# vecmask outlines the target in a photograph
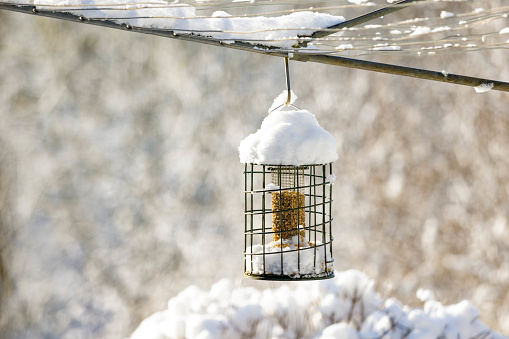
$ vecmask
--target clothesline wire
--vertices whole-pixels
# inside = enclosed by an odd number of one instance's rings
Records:
[[[107,27],[172,38],[209,44],[276,56],[288,58],[295,61],[308,62],[313,62],[372,71],[450,83],[476,87],[481,86],[489,86],[492,90],[509,91],[509,83],[480,78],[451,74],[401,66],[361,60],[348,58],[336,55],[339,51],[332,53],[322,52],[297,48],[288,48],[266,47],[261,40],[258,45],[256,40],[241,40],[215,39],[204,36],[181,33],[185,30],[158,29],[134,26],[124,23],[114,22],[119,18],[105,19],[90,19],[67,12],[55,10],[40,10],[40,6],[22,5],[0,2],[0,9],[8,10],[37,15],[97,25]],[[378,18],[380,11],[375,11],[344,22],[349,28]],[[429,0],[405,0],[389,7],[391,13],[416,3],[422,3],[429,2]],[[318,31],[313,35],[325,37],[345,28],[337,25],[330,28]],[[319,38],[306,40],[305,42],[321,43],[323,41],[329,41],[330,37],[323,40]],[[490,48],[501,47],[505,44],[492,44]],[[333,36],[332,39],[336,40],[342,38]],[[373,16],[374,12],[378,14]]]
[[[426,0],[403,0],[395,3],[391,5],[365,14],[336,25],[331,26],[326,30],[322,30],[314,32],[311,37],[314,38],[321,38],[334,33],[330,30],[338,29],[354,27],[364,23],[369,22],[373,20],[403,9],[408,7],[418,2],[422,2]]]
[[[379,10],[365,14],[335,26],[337,28],[321,29],[314,28],[316,32],[310,37],[304,37],[303,42],[295,47],[305,47],[308,42],[320,47],[332,55],[337,54],[337,50],[345,50],[339,46],[332,46],[330,42],[350,41],[348,42],[371,41],[371,49],[369,43],[363,43],[359,46],[352,46],[351,50],[371,51],[369,54],[379,54],[379,51],[387,52],[386,50],[379,48],[380,43],[393,44],[399,41],[411,40],[415,42],[400,44],[400,47],[416,44],[422,44],[421,49],[427,49],[427,45],[446,40],[444,38],[425,40],[415,34],[407,34],[414,29],[416,24],[421,25],[425,23],[430,26],[430,31],[425,36],[433,37],[445,27],[452,31],[458,31],[456,36],[464,39],[471,37],[476,40],[475,35],[463,33],[460,31],[468,31],[474,27],[482,26],[493,20],[506,17],[509,13],[509,6],[483,10],[481,14],[477,11],[470,13],[459,13],[452,19],[445,20],[437,17],[416,18],[409,20],[391,22],[381,25],[367,25],[359,28],[359,24],[377,19],[380,14]],[[250,34],[263,32],[278,31],[292,32],[303,28],[289,27],[274,29],[263,29],[248,31],[240,31],[231,29],[227,31],[195,29],[179,29],[179,31],[204,35],[215,33],[227,33],[236,35],[235,39],[227,37],[220,39],[224,42],[240,41],[262,45],[268,41],[283,41],[292,40],[283,38],[258,40],[245,37]],[[145,2],[137,4],[134,8],[128,8],[136,3],[124,3],[121,7],[100,7],[110,5],[104,4],[98,6],[90,5],[84,7],[60,5],[55,9],[73,11],[97,11],[99,7],[103,13],[110,11],[127,11],[132,10],[189,6],[185,4],[181,4],[147,7],[147,4],[158,4],[156,3]],[[143,26],[149,26],[150,20],[163,19],[187,20],[222,19],[236,17],[227,15],[203,16],[167,16],[158,15],[144,16],[130,13],[130,16],[123,16],[115,15],[115,20],[123,20],[138,19],[148,23]],[[496,41],[488,44],[483,41],[483,46],[474,46],[470,43],[454,50],[442,54],[464,53],[465,48],[485,49],[502,48],[506,43],[509,47],[509,41]],[[392,11],[402,9],[416,3],[425,3],[429,0],[406,0],[387,7]],[[56,11],[51,5],[41,6],[37,5],[37,11]],[[483,33],[481,37],[494,36],[499,32],[492,31]],[[420,55],[417,48],[400,54],[412,54],[408,52]],[[87,20],[104,20],[104,17],[95,17],[87,16]],[[260,14],[245,14],[242,18],[256,17]],[[317,39],[317,32],[324,36]],[[377,39],[383,40],[377,44]],[[393,33],[398,30],[403,31]]]

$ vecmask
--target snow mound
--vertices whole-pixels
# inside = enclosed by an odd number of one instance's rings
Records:
[[[328,275],[326,264],[326,260],[331,262],[332,256],[330,250],[326,250],[320,241],[312,242],[308,242],[302,237],[299,242],[296,238],[299,236],[294,236],[293,239],[274,241],[266,245],[257,244],[247,249],[246,258],[246,272],[254,274],[268,274],[287,275],[292,276],[297,274],[306,276],[307,275],[315,277]],[[332,270],[332,264],[327,269]],[[297,253],[297,248],[301,250]],[[327,252],[327,258],[324,256]],[[265,256],[260,254],[265,253]]]
[[[264,120],[259,130],[255,133],[250,135],[239,144],[239,155],[241,163],[247,163],[277,165],[290,165],[323,164],[334,162],[338,157],[336,149],[337,145],[336,139],[328,132],[320,126],[315,116],[306,110],[280,111],[271,112]]]
[[[382,300],[373,287],[375,283],[363,273],[355,270],[351,270],[337,273],[336,278],[327,280],[286,284],[276,289],[257,290],[251,287],[236,287],[232,280],[224,279],[213,285],[209,292],[194,286],[190,286],[168,302],[168,310],[156,313],[143,321],[132,335],[131,339],[205,338],[212,339],[265,338],[319,338],[323,339],[340,338],[410,338],[414,339],[435,338],[485,338],[500,339],[506,337],[490,329],[479,320],[479,312],[470,302],[465,300],[455,305],[445,306],[434,299],[432,293],[426,293],[424,308],[411,308],[394,299]]]

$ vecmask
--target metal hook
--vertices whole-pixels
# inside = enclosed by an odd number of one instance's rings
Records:
[[[289,57],[285,57],[285,70],[286,80],[287,94],[287,98],[286,103],[282,104],[275,108],[270,111],[269,114],[280,109],[285,106],[290,106],[298,110],[300,110],[300,108],[296,106],[291,103],[291,90],[290,83],[289,62]]]
[[[286,79],[287,93],[287,97],[286,106],[289,106],[291,103],[291,92],[290,83],[289,64],[289,58],[287,57],[285,57],[285,71]]]

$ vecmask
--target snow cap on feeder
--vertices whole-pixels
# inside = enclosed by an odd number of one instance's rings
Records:
[[[250,135],[242,141],[239,147],[239,154],[241,163],[246,163],[278,165],[291,165],[324,164],[331,163],[338,159],[336,140],[330,133],[320,126],[314,114],[304,110],[282,110],[287,94],[286,90],[276,98],[271,108],[280,107],[267,116],[256,133]],[[292,92],[291,99],[296,100],[296,95]]]
[[[242,141],[239,147],[240,160],[245,166],[245,274],[250,277],[262,279],[287,280],[319,279],[333,277],[331,222],[332,182],[335,177],[332,171],[332,162],[338,158],[336,140],[331,134],[321,127],[313,114],[305,110],[298,109],[293,106],[285,90],[274,102],[271,113],[265,118],[259,130]],[[271,193],[271,205],[265,198]],[[266,227],[271,218],[272,226]],[[296,109],[286,110],[290,105]],[[284,105],[284,97],[288,99]]]

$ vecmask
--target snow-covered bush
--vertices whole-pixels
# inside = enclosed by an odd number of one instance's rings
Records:
[[[337,273],[335,279],[284,285],[276,289],[266,289],[261,291],[251,287],[234,287],[234,283],[228,279],[219,280],[208,292],[194,286],[190,286],[169,301],[168,309],[154,314],[142,322],[132,335],[131,339],[197,338],[202,339],[275,338],[287,339],[298,338],[344,339],[405,338],[413,339],[442,338],[446,339],[469,338],[505,338],[501,334],[492,331],[479,320],[479,312],[469,301],[464,300],[454,305],[446,306],[435,300],[431,291],[419,290],[416,295],[424,304],[424,308],[412,308],[401,304],[398,300],[392,299],[383,300],[374,289],[374,282],[363,273],[355,269]]]

